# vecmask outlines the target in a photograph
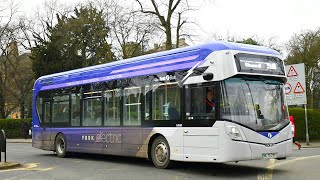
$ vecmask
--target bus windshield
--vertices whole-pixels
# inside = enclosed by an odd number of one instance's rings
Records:
[[[283,85],[282,81],[272,80],[268,80],[260,78],[259,79],[239,78],[231,78],[222,82],[221,89],[221,101],[220,105],[221,115],[221,119],[232,121],[250,128],[256,131],[274,131],[279,130],[285,126],[289,123],[287,112],[284,102]]]

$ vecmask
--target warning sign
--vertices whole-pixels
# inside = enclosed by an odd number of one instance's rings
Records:
[[[294,67],[295,66],[290,66],[289,70],[287,74],[287,77],[298,76],[298,74]]]
[[[285,85],[284,89],[286,96],[286,100],[288,105],[299,105],[306,104],[307,102],[306,94],[305,75],[305,67],[303,63],[299,64],[294,64],[286,66],[287,78],[287,82]]]
[[[295,87],[294,92],[295,93],[302,93],[306,91],[304,89],[300,82],[298,82]]]

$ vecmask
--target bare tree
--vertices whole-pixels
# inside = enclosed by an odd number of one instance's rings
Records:
[[[5,118],[15,109],[19,107],[21,115],[24,115],[24,112],[27,106],[31,104],[32,88],[34,80],[34,75],[31,66],[31,61],[29,57],[29,54],[19,55],[19,48],[24,40],[21,36],[23,34],[20,28],[19,24],[11,24],[4,32],[5,36],[2,36],[1,43],[1,51],[2,53],[0,59],[0,118]]]
[[[168,50],[173,48],[172,37],[172,30],[175,26],[176,31],[176,35],[177,45],[179,39],[181,35],[180,32],[182,28],[183,25],[187,22],[186,18],[182,18],[182,15],[187,12],[191,10],[193,10],[190,6],[188,2],[188,0],[163,0],[159,1],[151,0],[152,8],[147,8],[147,3],[144,2],[144,3],[140,0],[136,0],[140,7],[140,11],[143,13],[155,16],[157,17],[160,23],[160,28],[165,32],[166,38],[166,49]],[[173,26],[173,18],[177,18],[177,24]],[[178,10],[178,6],[182,6],[179,8]]]
[[[89,1],[88,3],[94,4],[95,7],[103,11],[107,25],[111,31],[111,35],[109,39],[110,43],[115,51],[119,59],[124,59],[140,55],[142,55],[148,45],[149,40],[159,31],[155,24],[156,19],[152,16],[147,16],[140,12],[140,8],[135,6],[123,4],[116,0],[96,0],[94,1]]]
[[[110,29],[111,27],[113,37],[116,39],[118,45],[121,49],[122,58],[124,59],[135,56],[142,55],[145,47],[152,34],[156,31],[156,29],[153,22],[154,20],[152,17],[146,18],[139,12],[138,13],[135,9],[119,5],[115,7],[114,12],[114,17],[113,22],[110,23]]]
[[[12,23],[18,10],[18,5],[15,1],[11,0],[3,0],[1,1],[0,2],[1,5],[0,10],[0,118],[6,118],[8,113],[9,112],[13,110],[15,108],[13,104],[12,99],[8,96],[8,92],[6,88],[9,83],[10,77],[10,73],[9,68],[10,70],[11,63],[7,61],[8,53],[9,43],[12,39],[14,28],[13,26],[12,28]]]
[[[71,14],[72,10],[72,8],[66,4],[61,3],[59,0],[45,0],[35,11],[34,16],[28,19],[24,19],[21,23],[22,26],[23,24],[24,30],[24,35],[28,35],[32,34],[33,38],[37,41],[46,41],[50,35],[50,29],[54,28],[58,21],[58,17],[67,16]]]

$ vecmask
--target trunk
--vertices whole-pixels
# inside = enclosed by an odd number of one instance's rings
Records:
[[[179,43],[180,33],[180,29],[181,17],[181,13],[178,13],[178,19],[176,31],[176,48],[179,48]]]
[[[0,92],[0,119],[5,119],[6,118],[5,115],[5,104],[4,99],[2,94]]]
[[[173,49],[172,44],[171,29],[170,24],[169,22],[166,28],[166,33],[165,31],[166,35],[166,50],[168,50]]]
[[[20,118],[22,119],[26,118],[25,115],[25,104],[24,100],[20,100],[19,107],[20,105]]]

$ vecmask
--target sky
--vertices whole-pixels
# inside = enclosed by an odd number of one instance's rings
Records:
[[[314,30],[320,26],[319,16],[320,18],[320,0],[203,0],[196,6],[199,10],[190,13],[188,18],[196,23],[201,27],[196,34],[198,34],[197,41],[191,42],[196,44],[201,42],[210,41],[214,35],[219,36],[223,38],[228,37],[244,38],[253,37],[259,40],[266,40],[272,38],[276,38],[276,43],[283,44],[289,40],[295,33],[299,33],[306,30]],[[27,14],[32,14],[32,10],[39,8],[39,6],[44,0],[21,0],[22,5],[21,7],[23,12]],[[83,2],[83,0],[69,0],[64,3],[71,4],[79,2]]]

